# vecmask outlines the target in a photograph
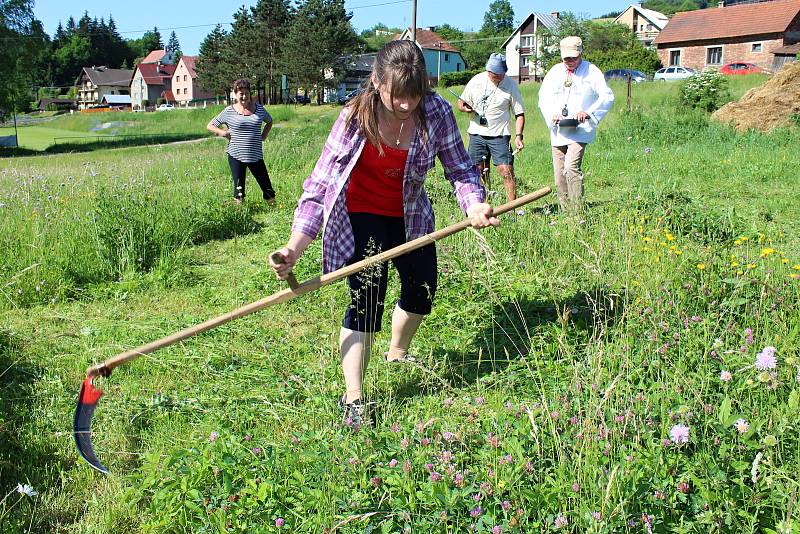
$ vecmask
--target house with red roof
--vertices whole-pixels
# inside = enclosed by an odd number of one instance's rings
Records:
[[[203,89],[197,85],[197,75],[195,69],[195,64],[198,56],[192,56],[182,55],[178,62],[172,77],[171,88],[173,94],[176,102],[180,104],[185,105],[194,100],[204,100],[214,98],[212,92]]]
[[[422,50],[425,60],[428,75],[432,83],[437,83],[440,75],[449,72],[458,72],[467,70],[466,63],[459,50],[435,32],[433,27],[416,29],[416,42]],[[407,28],[395,39],[404,40],[412,40],[412,33],[411,28]]]
[[[163,99],[167,102],[174,102],[175,98],[171,89],[173,76],[176,66],[171,52],[162,50],[151,51],[142,62],[137,65],[130,82],[131,105],[133,110],[142,109],[156,105],[159,99]]]
[[[730,62],[749,62],[766,69],[778,70],[784,63],[793,60],[800,49],[800,0],[772,0],[764,2],[730,5],[685,12],[676,13],[654,41],[662,64],[669,66],[678,65],[699,70],[708,67],[719,67]]]

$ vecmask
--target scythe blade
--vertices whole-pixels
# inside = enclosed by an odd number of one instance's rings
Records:
[[[80,454],[89,464],[93,468],[103,473],[108,473],[108,469],[102,464],[95,454],[91,440],[91,422],[97,403],[103,392],[95,387],[92,382],[93,378],[92,376],[86,378],[82,384],[78,397],[74,418],[73,431],[76,446]]]

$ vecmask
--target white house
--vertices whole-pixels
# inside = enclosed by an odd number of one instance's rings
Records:
[[[507,75],[511,77],[520,83],[527,81],[534,81],[542,79],[546,73],[547,65],[543,65],[541,61],[541,52],[545,31],[555,30],[559,13],[555,12],[550,14],[531,12],[502,45],[505,52],[508,69]]]
[[[652,47],[655,39],[664,28],[669,21],[667,16],[659,12],[644,8],[641,3],[631,5],[624,11],[614,19],[614,22],[629,26],[635,34],[638,40],[646,47]]]

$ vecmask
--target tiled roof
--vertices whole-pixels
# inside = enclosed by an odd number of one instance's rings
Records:
[[[137,67],[146,83],[149,85],[164,85],[166,81],[170,79],[175,70],[175,65],[161,65],[160,67],[154,63],[140,63]]]
[[[196,78],[195,65],[197,56],[192,56],[183,55],[181,58],[190,74],[191,78]]]
[[[417,28],[416,33],[416,41],[423,49],[440,50],[450,52],[460,53],[460,51],[438,34],[429,30],[421,28]],[[410,40],[411,30],[410,27],[400,35],[395,35],[395,39],[406,37]]]
[[[727,38],[778,33],[786,31],[791,22],[800,12],[800,0],[774,0],[751,4],[740,4],[722,8],[716,7],[693,11],[676,13],[656,39],[655,44],[660,45],[670,43]]]
[[[125,69],[110,69],[103,66],[97,67],[84,67],[76,85],[79,85],[81,79],[84,75],[96,86],[129,86],[132,75],[134,71]]]
[[[149,53],[140,63],[156,63],[162,59],[165,54],[165,50],[161,49],[162,50],[154,50]]]

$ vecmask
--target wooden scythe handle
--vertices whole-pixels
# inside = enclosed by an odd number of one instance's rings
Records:
[[[461,221],[345,267],[337,270],[308,280],[241,307],[230,312],[177,332],[157,340],[111,357],[104,362],[87,369],[87,376],[108,376],[114,368],[144,355],[174,344],[198,334],[212,329],[235,319],[243,317],[273,305],[285,302],[356,273],[370,266],[385,262],[470,227],[472,222],[468,218]],[[546,187],[494,208],[493,215],[499,215],[510,211],[548,195],[551,191],[551,187]]]

